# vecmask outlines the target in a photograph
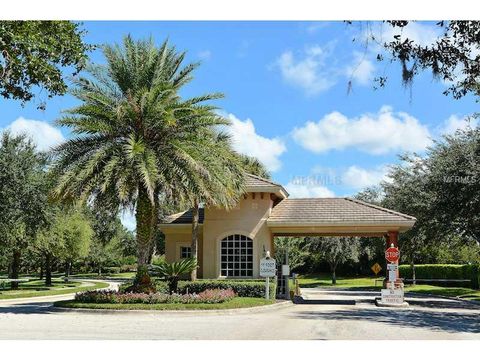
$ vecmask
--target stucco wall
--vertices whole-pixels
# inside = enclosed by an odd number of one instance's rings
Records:
[[[191,225],[187,225],[185,226],[178,226],[175,228],[163,228],[162,230],[165,235],[165,256],[167,262],[172,262],[180,260],[180,247],[182,246],[191,247]],[[203,253],[202,249],[203,239],[202,229],[200,227],[199,235],[198,258],[199,262],[198,277],[202,278],[203,262]]]
[[[260,193],[248,194],[247,200],[243,198],[235,209],[227,211],[223,209],[213,208],[205,209],[205,218],[203,228],[203,278],[216,278],[220,277],[220,241],[228,235],[237,234],[241,234],[249,237],[254,241],[253,254],[254,268],[253,274],[254,278],[259,277],[259,260],[263,255],[263,251],[272,251],[271,246],[271,235],[266,223],[271,211],[272,201],[269,194],[265,193],[262,198]]]

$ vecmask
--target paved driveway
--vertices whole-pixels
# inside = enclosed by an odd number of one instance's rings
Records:
[[[0,339],[7,339],[436,339],[480,339],[480,307],[473,308],[463,302],[434,298],[417,297],[408,299],[414,303],[410,308],[396,310],[380,308],[368,302],[352,305],[289,305],[263,310],[247,310],[209,313],[203,312],[178,313],[164,312],[93,313],[89,312],[57,310],[51,307],[51,302],[31,302],[15,305],[4,303],[0,305]],[[308,297],[317,299],[338,298],[344,296],[370,300],[372,293],[359,294],[338,290],[337,295],[322,289],[312,289],[305,292]]]

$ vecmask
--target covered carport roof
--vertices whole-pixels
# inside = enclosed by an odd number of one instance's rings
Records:
[[[392,231],[402,232],[412,228],[416,220],[414,217],[351,198],[298,198],[294,199],[285,199],[279,202],[273,209],[267,221],[268,226],[274,235],[347,235],[370,236],[380,236]]]

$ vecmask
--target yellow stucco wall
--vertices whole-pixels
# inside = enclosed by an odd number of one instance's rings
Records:
[[[165,257],[167,262],[172,262],[180,260],[180,247],[183,246],[190,247],[192,239],[191,238],[191,225],[187,225],[185,226],[178,226],[175,228],[161,228],[165,235]],[[198,277],[202,277],[203,261],[203,253],[202,249],[203,239],[202,228],[200,228],[199,235],[199,243],[198,254],[199,264]]]
[[[220,241],[228,235],[239,234],[250,237],[254,241],[253,254],[253,278],[259,278],[259,261],[265,251],[269,251],[273,254],[273,246],[271,233],[266,223],[271,211],[273,203],[269,194],[251,193],[246,198],[242,198],[237,207],[228,211],[217,208],[206,208],[203,226],[200,230],[199,253],[199,277],[206,278],[220,278]],[[178,261],[180,254],[180,246],[190,246],[191,240],[191,226],[186,225],[161,227],[166,237],[166,261]]]
[[[228,235],[239,234],[250,237],[254,241],[253,252],[253,278],[259,277],[259,260],[263,255],[264,247],[266,251],[271,251],[271,240],[270,231],[266,223],[272,207],[272,201],[269,194],[263,194],[263,199],[260,193],[248,194],[248,197],[241,200],[236,208],[228,211],[223,209],[213,208],[205,209],[205,217],[203,231],[203,236],[204,240],[203,245],[203,278],[220,278],[220,241]]]

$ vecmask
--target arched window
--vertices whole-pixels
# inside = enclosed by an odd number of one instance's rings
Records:
[[[236,235],[229,235],[221,241],[221,276],[232,277],[253,277],[253,240],[247,236],[235,234]]]

